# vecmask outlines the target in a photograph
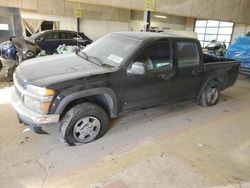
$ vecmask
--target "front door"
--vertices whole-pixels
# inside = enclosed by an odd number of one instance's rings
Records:
[[[132,62],[128,67],[128,70],[134,62],[143,62],[146,68],[146,73],[143,75],[139,75],[127,73],[126,78],[122,86],[124,90],[123,95],[124,106],[123,110],[127,110],[159,104],[168,100],[170,96],[173,83],[173,79],[175,75],[173,69],[173,62],[171,46],[169,41],[160,41],[147,45],[142,51]]]

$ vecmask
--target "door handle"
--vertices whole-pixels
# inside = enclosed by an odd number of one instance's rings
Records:
[[[202,71],[201,69],[194,69],[192,72],[192,74],[196,76],[200,74]]]

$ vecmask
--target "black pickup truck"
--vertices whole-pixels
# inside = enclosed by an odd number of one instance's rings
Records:
[[[119,32],[109,34],[101,38],[78,53],[51,56],[38,58],[26,61],[17,68],[14,75],[15,90],[12,96],[12,103],[18,115],[20,122],[34,130],[38,130],[46,124],[59,123],[61,139],[66,143],[70,145],[90,142],[104,135],[108,128],[109,119],[114,118],[125,112],[152,106],[168,102],[186,99],[194,99],[203,106],[212,106],[218,102],[221,91],[235,83],[239,72],[239,63],[228,59],[218,59],[211,56],[203,55],[199,41],[195,39],[185,38],[179,36],[154,33]]]

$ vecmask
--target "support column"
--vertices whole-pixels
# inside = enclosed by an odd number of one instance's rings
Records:
[[[77,32],[80,32],[80,18],[77,18]]]
[[[150,11],[144,11],[144,26],[143,31],[146,32],[150,31],[151,19],[152,12]]]

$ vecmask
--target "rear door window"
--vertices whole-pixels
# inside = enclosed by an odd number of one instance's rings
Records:
[[[69,33],[65,33],[65,35],[66,39],[70,39],[71,40],[77,38],[77,37],[76,33],[75,33],[67,32]]]
[[[59,34],[57,32],[53,32],[52,34],[52,38],[50,39],[54,40],[58,40],[59,38]]]
[[[59,32],[58,35],[58,39],[63,40],[68,39],[66,37],[66,33],[62,32]]]
[[[178,66],[181,67],[185,67],[199,65],[200,59],[198,48],[196,43],[195,42],[185,41],[178,41],[177,44],[177,48]]]

